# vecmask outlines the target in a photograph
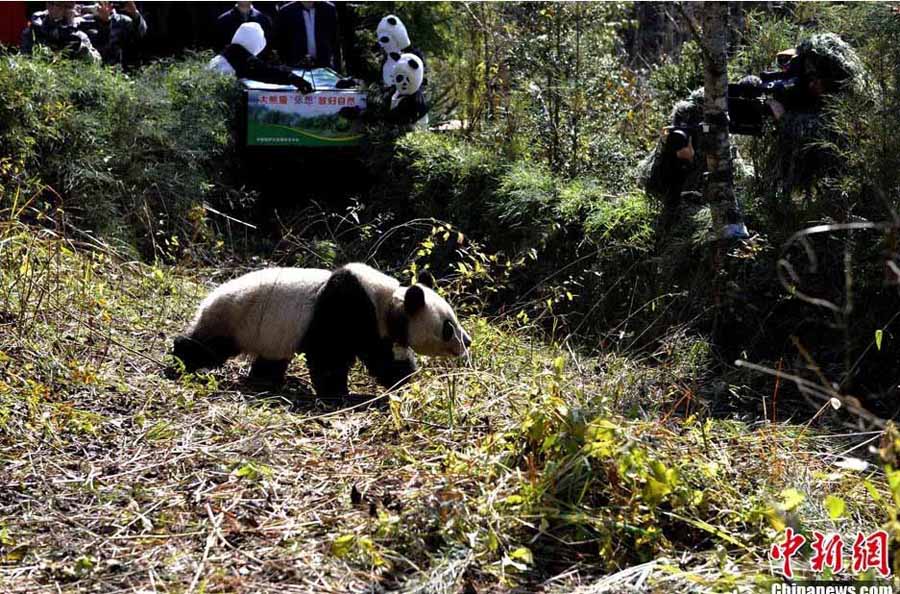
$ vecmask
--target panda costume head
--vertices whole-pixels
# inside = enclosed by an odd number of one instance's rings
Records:
[[[379,22],[376,32],[378,42],[385,54],[398,53],[410,46],[411,42],[406,28],[402,21],[395,15],[387,15]]]
[[[420,89],[422,85],[424,77],[424,66],[419,58],[412,54],[400,54],[394,53],[391,56],[395,63],[391,76],[391,83],[395,89],[392,99],[392,109],[402,97],[415,95]]]
[[[404,383],[416,369],[415,353],[431,356],[461,356],[467,352],[472,340],[460,324],[451,306],[430,288],[419,284],[403,288],[397,280],[359,263],[347,265],[333,272],[318,269],[272,268],[250,273],[221,285],[203,300],[185,334],[175,338],[173,355],[182,361],[186,371],[221,366],[228,358],[242,353],[255,356],[250,377],[269,382],[281,382],[294,353],[305,353],[313,387],[318,395],[347,395],[349,370],[358,357],[381,385],[390,387]]]
[[[255,22],[248,22],[240,25],[235,32],[231,41],[231,45],[242,46],[251,56],[258,56],[266,46],[266,41],[264,32],[260,24]],[[233,75],[237,73],[234,67],[223,54],[216,55],[208,64],[207,68],[224,74]]]

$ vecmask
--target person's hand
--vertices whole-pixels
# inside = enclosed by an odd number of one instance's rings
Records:
[[[786,111],[784,106],[778,101],[774,99],[767,99],[766,104],[770,109],[773,115],[776,120],[780,120]]]
[[[311,93],[313,90],[313,88],[309,81],[302,77],[294,75],[291,79],[291,84],[297,88],[299,92],[305,95]]]
[[[693,161],[695,155],[695,151],[692,145],[692,139],[693,138],[689,137],[688,144],[675,152],[676,157],[680,160],[689,162]]]

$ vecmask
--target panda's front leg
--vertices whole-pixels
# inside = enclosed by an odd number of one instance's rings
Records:
[[[280,360],[273,360],[257,357],[253,363],[249,375],[249,379],[255,382],[278,386],[284,383],[285,375],[288,367],[290,363],[290,359]]]
[[[320,397],[335,396],[349,396],[349,374],[352,364],[352,360],[348,361],[344,358],[323,357],[308,352],[307,357],[307,364],[312,382],[316,395]]]
[[[408,348],[395,346],[388,341],[384,341],[369,352],[360,356],[369,372],[382,387],[390,389],[405,385],[417,369],[417,362],[414,352]]]

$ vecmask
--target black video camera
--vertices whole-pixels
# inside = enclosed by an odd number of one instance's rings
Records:
[[[665,148],[665,152],[673,155],[678,151],[686,147],[690,144],[692,136],[702,128],[702,124],[697,126],[671,126],[663,129]]]
[[[786,110],[799,109],[810,102],[807,92],[807,82],[802,73],[802,63],[800,58],[794,57],[783,70],[764,72],[755,80],[728,84],[728,97],[729,129],[731,133],[756,136],[761,135],[765,119],[772,116],[771,108],[765,103],[767,99],[772,98],[784,105]]]
[[[794,55],[781,70],[760,73],[759,77],[748,77],[740,82],[728,84],[728,98],[729,132],[735,134],[758,136],[762,134],[764,121],[772,115],[771,109],[766,103],[767,99],[772,98],[783,104],[787,110],[800,109],[810,102],[807,90],[807,81],[803,73],[802,60]],[[706,132],[705,126],[702,122],[696,125],[678,126],[670,126],[663,129],[666,154],[672,155],[689,144],[692,137],[697,141],[699,132]]]

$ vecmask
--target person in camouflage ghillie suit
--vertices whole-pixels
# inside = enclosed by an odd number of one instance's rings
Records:
[[[763,138],[767,153],[762,160],[764,177],[775,181],[778,187],[772,189],[776,194],[789,195],[794,189],[807,189],[818,178],[827,174],[836,162],[820,144],[831,134],[824,109],[827,97],[842,93],[861,93],[864,81],[862,64],[852,48],[833,33],[815,34],[793,49],[779,54],[779,58],[787,58],[800,76],[799,100],[786,106],[771,98],[766,103],[771,111],[771,126],[766,126]],[[684,197],[702,198],[706,159],[701,147],[699,125],[703,119],[704,89],[697,89],[687,99],[677,102],[671,114],[669,131],[638,167],[638,179],[646,192],[663,203],[662,225],[666,227],[673,223]],[[749,171],[735,154],[735,174],[738,179]],[[758,77],[746,77],[741,83],[753,85],[762,84]]]
[[[677,215],[683,196],[701,198],[703,176],[706,160],[701,147],[699,126],[703,119],[704,88],[700,88],[692,92],[688,99],[677,102],[673,108],[669,120],[672,131],[662,138],[638,167],[638,175],[640,183],[650,195],[660,200],[663,204],[662,225],[668,228],[673,222]]]
[[[865,78],[863,66],[855,51],[837,35],[826,33],[814,35],[796,47],[794,60],[801,61],[798,68],[806,88],[806,100],[802,105],[788,108],[771,98],[768,102],[776,123],[766,138],[766,152],[761,162],[774,185],[771,189],[775,195],[787,198],[795,191],[808,191],[818,179],[831,175],[840,165],[834,154],[821,143],[837,141],[825,108],[828,98],[840,95],[851,95],[861,101],[865,95]]]

